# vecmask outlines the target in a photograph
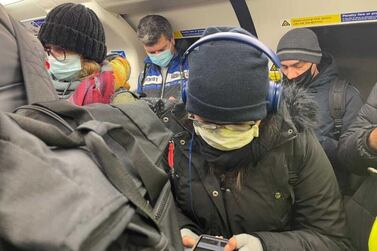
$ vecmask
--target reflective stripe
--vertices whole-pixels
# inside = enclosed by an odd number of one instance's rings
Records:
[[[160,86],[162,83],[162,76],[160,75],[155,75],[151,76],[146,76],[144,82],[144,87],[149,85],[153,85]],[[159,86],[158,88],[160,88]]]
[[[277,55],[280,55],[289,53],[289,54],[293,53],[302,54],[309,55],[318,56],[322,56],[322,53],[320,52],[316,53],[318,52],[301,51],[302,50],[284,50],[277,53]]]
[[[370,233],[368,245],[369,249],[369,251],[377,251],[377,216],[375,220],[375,221],[372,227],[372,229]]]

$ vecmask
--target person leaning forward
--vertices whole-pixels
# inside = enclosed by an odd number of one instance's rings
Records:
[[[338,151],[339,157],[342,161],[343,167],[356,174],[366,176],[366,178],[358,190],[346,204],[347,219],[350,224],[350,234],[353,242],[357,249],[361,251],[368,250],[373,251],[377,251],[377,158],[377,83],[372,90],[366,102],[362,107],[357,117],[346,132],[340,138]]]
[[[288,31],[280,40],[277,47],[277,54],[281,62],[281,71],[283,74],[283,85],[289,85],[294,84],[300,88],[305,88],[307,91],[319,105],[319,121],[318,126],[315,130],[316,135],[333,167],[341,190],[344,195],[350,195],[357,189],[353,182],[356,177],[351,177],[349,172],[345,171],[337,157],[337,151],[339,136],[346,131],[348,127],[355,119],[359,110],[362,105],[362,100],[359,91],[353,86],[349,84],[345,86],[345,81],[340,80],[339,78],[335,60],[330,54],[321,50],[316,34],[312,30],[305,28],[299,28]],[[334,115],[334,110],[341,105],[333,96],[333,88],[344,95],[344,113],[335,118]]]
[[[181,100],[181,89],[185,86],[188,73],[188,67],[187,63],[181,62],[181,57],[175,47],[175,42],[171,25],[166,18],[159,15],[149,15],[142,18],[138,24],[137,33],[138,38],[142,43],[147,55],[144,60],[144,70],[139,74],[138,82],[137,93],[143,97],[144,96],[151,98],[160,98],[174,100]]]
[[[267,112],[268,74],[268,61],[265,55],[254,47],[233,41],[213,41],[201,45],[189,54],[190,76],[188,82],[186,107],[188,115],[181,125],[187,125],[185,129],[174,134],[173,141],[174,147],[169,148],[168,159],[175,198],[179,213],[179,221],[183,243],[187,248],[195,245],[199,235],[205,234],[230,238],[225,250],[229,251],[235,249],[252,251],[271,250],[343,250],[354,250],[346,235],[346,223],[342,200],[333,170],[312,129],[316,119],[316,103],[306,96],[302,88],[287,87],[284,91],[284,97],[277,113]],[[204,36],[227,31],[250,38],[251,34],[240,28],[211,27],[204,32]],[[211,70],[205,67],[211,63]]]
[[[48,57],[46,64],[53,81],[56,91],[60,98],[69,100],[70,102],[80,106],[95,103],[103,103],[107,104],[113,101],[112,99],[123,89],[128,90],[130,87],[128,82],[130,71],[130,65],[126,58],[120,56],[110,55],[112,57],[106,57],[107,49],[104,29],[100,20],[94,11],[87,7],[81,4],[69,3],[64,3],[52,9],[48,14],[45,22],[42,26],[38,34],[39,39],[43,45]]]

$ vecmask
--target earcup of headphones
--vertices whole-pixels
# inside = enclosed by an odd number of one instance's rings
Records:
[[[281,100],[281,98],[283,90],[282,85],[272,81],[269,82],[269,87],[267,99],[267,107],[268,113],[275,113],[278,111]]]

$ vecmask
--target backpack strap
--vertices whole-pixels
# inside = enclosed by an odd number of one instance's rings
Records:
[[[54,102],[49,102],[36,104],[32,106],[24,106],[17,110],[34,110],[43,114],[51,118],[56,124],[61,125],[70,132],[72,131],[70,124],[63,122],[66,119],[73,119],[77,125],[81,125],[89,121],[98,121],[114,123],[122,126],[124,130],[111,131],[111,134],[116,142],[110,145],[110,149],[120,156],[124,156],[129,153],[134,161],[135,167],[145,187],[152,202],[154,203],[158,197],[167,179],[165,171],[159,167],[159,162],[164,151],[167,146],[172,134],[155,116],[145,103],[141,101],[137,101],[127,104],[110,106],[110,105],[93,104],[84,108],[77,106],[71,104],[65,100],[61,100]],[[125,148],[126,152],[120,151]],[[119,143],[122,147],[118,149]],[[94,126],[91,130],[95,130]]]
[[[83,131],[84,138],[87,146],[94,154],[94,156],[101,165],[105,174],[116,188],[130,200],[140,210],[149,217],[159,230],[159,225],[154,216],[152,208],[148,201],[144,198],[136,188],[136,184],[128,170],[111,149],[110,149],[101,135],[106,131],[114,129],[117,127],[121,128],[121,126],[115,124],[96,121],[92,120],[83,124],[78,127],[79,131]],[[84,132],[88,129],[87,133]]]
[[[140,88],[139,92],[140,90],[139,96],[142,97],[146,97],[146,95],[143,91],[144,87],[144,83],[146,76],[146,74],[148,67],[151,65],[147,63],[144,64],[144,69],[143,69],[140,81]]]
[[[120,89],[115,92],[112,99],[113,99],[117,96],[124,93],[129,93],[130,95],[130,97],[132,97],[136,100],[140,99],[139,95],[131,91],[130,91],[123,87],[120,88]]]
[[[329,94],[329,108],[330,114],[334,122],[334,126],[333,133],[335,139],[339,139],[341,133],[343,124],[342,119],[344,115],[345,111],[346,99],[346,93],[349,82],[336,78],[331,84]]]
[[[109,61],[109,62],[117,58],[118,57],[122,57],[120,55],[115,53],[111,53],[111,54],[106,55],[105,60]]]
[[[97,161],[110,182],[123,194],[144,214],[152,221],[157,229],[160,229],[159,224],[154,216],[152,207],[139,191],[140,190],[131,173],[124,163],[106,143],[103,137],[108,137],[109,131],[124,131],[126,136],[126,131],[122,129],[121,125],[108,122],[104,122],[93,120],[81,124],[74,133],[67,135],[53,125],[15,114],[8,114],[20,127],[44,141],[47,145],[70,148],[84,146],[88,148],[93,153],[92,157]]]

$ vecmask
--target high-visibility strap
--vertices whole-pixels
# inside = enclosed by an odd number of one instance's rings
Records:
[[[372,227],[372,230],[371,230],[368,243],[369,251],[377,251],[377,216]]]

